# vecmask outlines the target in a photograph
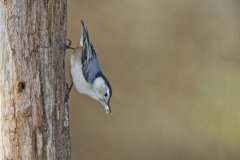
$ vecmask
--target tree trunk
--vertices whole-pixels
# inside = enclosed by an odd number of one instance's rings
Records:
[[[67,0],[0,0],[0,160],[56,160],[66,160],[70,159],[70,141],[68,109],[66,100],[67,86],[65,78],[64,62],[65,52],[59,48],[65,42],[66,36]]]

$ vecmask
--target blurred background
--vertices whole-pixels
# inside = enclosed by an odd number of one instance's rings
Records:
[[[75,88],[71,93],[70,102],[70,111],[73,160],[160,160],[240,160],[240,154],[240,26],[240,0],[234,0],[130,0],[90,0],[86,1],[76,0],[68,0],[68,38],[72,40],[73,46],[77,46],[81,32],[80,20],[83,19],[87,26],[90,33],[90,38],[94,45],[103,71],[111,83],[113,90],[111,104],[113,115],[108,117],[100,104],[86,96],[78,94]],[[70,84],[70,78],[68,70],[68,54],[66,60],[67,79]]]

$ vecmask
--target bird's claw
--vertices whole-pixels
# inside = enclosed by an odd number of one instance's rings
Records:
[[[70,86],[71,87],[68,87],[65,101],[67,102],[69,98],[69,95],[71,91],[73,85],[73,81]]]
[[[69,46],[71,46],[71,40],[67,39],[66,41],[67,42],[62,45],[64,46],[59,49],[63,50],[70,49],[75,49]]]

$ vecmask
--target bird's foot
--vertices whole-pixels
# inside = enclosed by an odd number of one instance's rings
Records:
[[[66,41],[67,42],[62,45],[64,46],[59,49],[63,50],[70,49],[76,50],[74,48],[70,47],[71,45],[71,40],[67,39]]]
[[[65,102],[67,102],[69,100],[69,96],[73,85],[73,83],[72,81],[69,88],[68,86],[67,93],[65,98]]]

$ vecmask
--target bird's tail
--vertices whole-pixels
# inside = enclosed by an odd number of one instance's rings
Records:
[[[88,31],[83,21],[81,19],[82,29],[82,34],[80,40],[80,45],[82,48],[86,40],[89,41]]]

